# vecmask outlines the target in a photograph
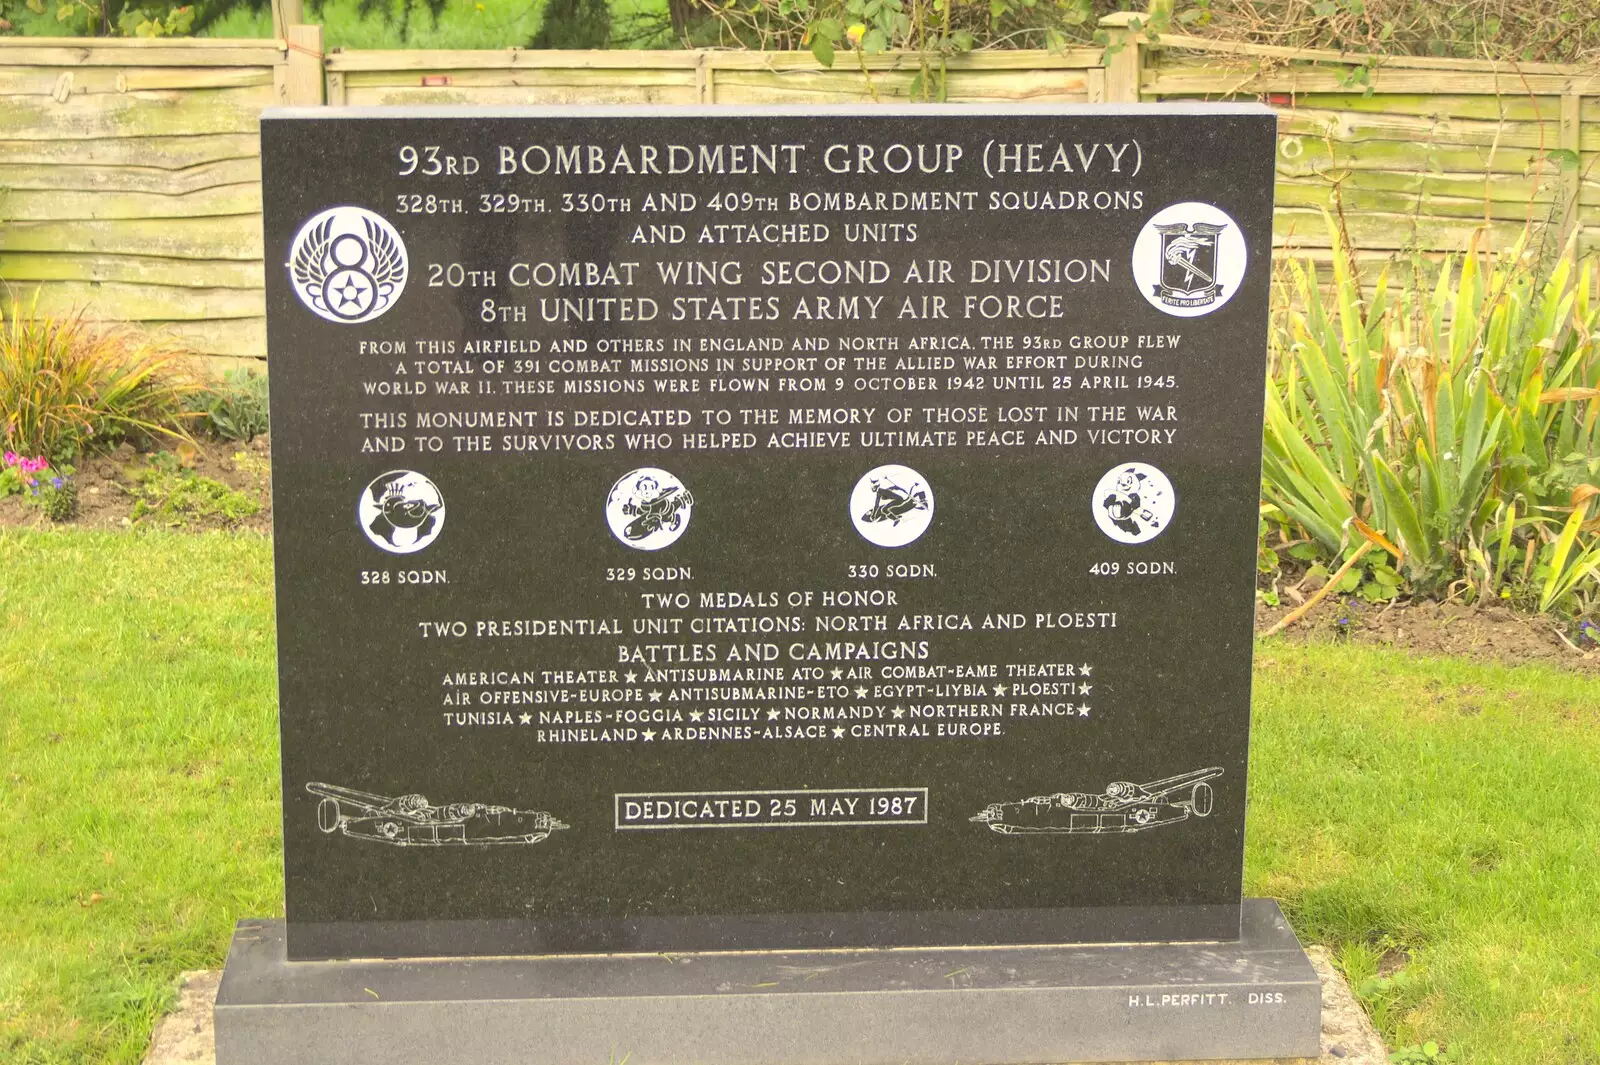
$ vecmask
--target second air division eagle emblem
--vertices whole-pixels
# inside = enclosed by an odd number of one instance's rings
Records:
[[[1218,237],[1228,227],[1224,224],[1189,222],[1154,226],[1161,239],[1161,277],[1154,287],[1156,297],[1170,306],[1195,307],[1215,303],[1223,293],[1218,271]]]

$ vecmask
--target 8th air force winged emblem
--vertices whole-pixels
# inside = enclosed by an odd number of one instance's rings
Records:
[[[394,305],[406,284],[409,262],[403,240],[391,224],[376,213],[356,206],[337,206],[318,213],[303,225],[292,242],[287,266],[295,292],[307,307],[326,320],[355,325],[379,317]]]

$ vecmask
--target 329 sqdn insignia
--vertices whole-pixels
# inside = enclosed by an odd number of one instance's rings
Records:
[[[293,240],[287,265],[295,292],[305,305],[326,320],[356,325],[376,318],[392,307],[403,290],[408,274],[408,258],[402,238],[389,222],[374,212],[355,206],[337,206],[317,214],[304,224]]]

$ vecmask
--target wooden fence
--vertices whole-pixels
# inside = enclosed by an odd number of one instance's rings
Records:
[[[804,53],[489,51],[323,52],[320,27],[295,25],[268,41],[161,41],[0,39],[0,281],[49,312],[86,307],[92,315],[164,329],[201,353],[228,359],[265,353],[257,125],[261,108],[276,103],[352,105],[621,103],[820,104],[907,100],[920,65],[916,55],[872,56],[865,74],[848,55],[829,70]],[[1111,16],[1103,25],[1126,44],[1110,51],[999,51],[965,55],[949,62],[950,101],[1066,103],[1262,99],[1280,111],[1276,245],[1283,251],[1326,259],[1330,243],[1320,209],[1334,207],[1366,270],[1395,259],[1458,252],[1481,226],[1497,248],[1508,247],[1528,224],[1548,247],[1576,232],[1584,247],[1600,249],[1600,71],[1547,65],[1504,66],[1472,61],[1369,57],[1231,44],[1169,35],[1154,44],[1127,30],[1128,16]]]

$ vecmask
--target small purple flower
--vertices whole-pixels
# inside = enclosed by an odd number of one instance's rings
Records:
[[[63,488],[64,480],[61,476],[52,477],[52,486],[57,489]]]

